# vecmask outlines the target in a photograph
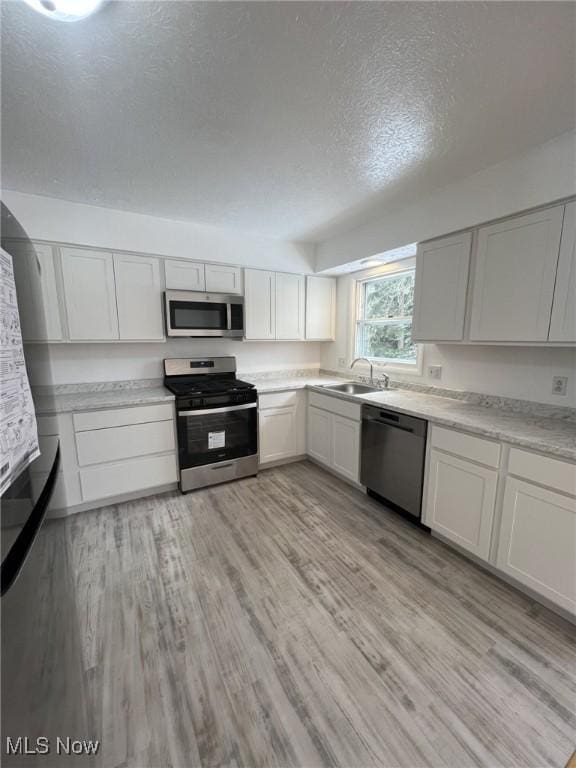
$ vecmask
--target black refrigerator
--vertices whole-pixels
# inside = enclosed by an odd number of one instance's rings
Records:
[[[6,455],[10,453],[6,428],[2,437],[2,494],[0,499],[1,561],[1,726],[0,765],[50,766],[71,765],[75,759],[57,752],[57,740],[88,738],[88,717],[87,674],[82,662],[82,647],[78,630],[74,580],[71,570],[66,519],[49,520],[50,501],[61,470],[59,441],[38,439],[40,455],[31,461],[35,452],[30,452],[22,467],[16,462],[9,469]],[[41,286],[41,265],[25,232],[6,206],[1,203],[1,247],[11,258],[4,256],[3,267],[12,266],[15,284],[5,279],[1,290],[13,290],[10,299],[14,307],[14,285],[19,313],[12,312],[8,321],[3,313],[3,344],[15,343],[15,318],[19,315],[20,325],[45,326]],[[22,345],[28,378],[36,387],[42,387],[43,403],[47,402],[52,379],[49,343],[26,343]],[[3,413],[10,409],[12,415],[19,407],[18,398],[3,390]],[[5,349],[1,358],[4,382],[11,362],[9,350]],[[27,408],[25,419],[37,421],[35,411]],[[81,763],[86,766],[93,761],[83,757]]]

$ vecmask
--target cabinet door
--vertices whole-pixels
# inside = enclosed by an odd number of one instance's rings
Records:
[[[296,407],[291,407],[264,410],[259,415],[259,435],[260,439],[259,452],[260,463],[264,463],[279,460],[297,455],[296,424]]]
[[[334,470],[348,479],[358,483],[359,481],[359,457],[360,423],[340,416],[332,415],[332,456],[331,465]]]
[[[206,291],[205,278],[205,265],[201,263],[167,259],[164,261],[166,289],[171,290],[181,290]]]
[[[151,257],[114,254],[114,263],[119,333],[119,338],[129,340],[160,340],[164,339],[161,297],[162,291],[158,259]]]
[[[488,560],[495,505],[496,489],[498,475],[497,471],[483,467],[472,462],[462,460],[436,450],[432,449],[430,457],[427,502],[424,522],[431,528],[465,549],[484,559]]]
[[[119,338],[113,262],[112,253],[66,248],[61,248],[66,308],[70,340],[110,340]]]
[[[210,264],[205,264],[205,277],[206,285],[205,290],[208,292],[230,294],[242,294],[242,281],[241,268],[234,266]]]
[[[509,220],[479,229],[475,268],[470,335],[470,339],[476,341],[546,341],[548,336],[564,208],[560,206]]]
[[[506,481],[497,564],[503,571],[561,607],[576,613],[576,499],[542,488],[509,476]]]
[[[24,341],[63,341],[65,337],[60,309],[60,301],[56,274],[55,257],[52,246],[37,244],[32,247],[26,244],[13,244],[11,248],[14,271],[18,286],[18,295],[22,336]]]
[[[559,259],[556,279],[549,336],[549,341],[559,341],[576,342],[576,201],[566,205],[563,225]]]
[[[245,283],[245,339],[274,339],[276,334],[275,321],[275,273],[259,270],[245,269],[244,279]]]
[[[332,415],[320,409],[310,406],[308,408],[307,431],[307,453],[316,460],[328,466],[332,464]]]
[[[335,314],[336,292],[336,282],[334,278],[328,278],[310,276],[306,277],[306,340],[335,340]]]
[[[464,335],[464,326],[472,233],[464,233],[437,241],[419,245],[417,254],[413,325],[413,338],[417,341],[443,341],[462,340]]]
[[[276,310],[276,339],[299,340],[304,338],[305,304],[304,305],[305,288],[304,277],[300,275],[276,273],[276,296],[275,300]]]

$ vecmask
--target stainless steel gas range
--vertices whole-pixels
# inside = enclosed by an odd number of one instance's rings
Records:
[[[256,474],[258,469],[258,425],[257,392],[253,385],[236,378],[236,362],[233,356],[208,358],[173,358],[164,360],[164,385],[175,395],[180,476],[180,487],[183,492]]]

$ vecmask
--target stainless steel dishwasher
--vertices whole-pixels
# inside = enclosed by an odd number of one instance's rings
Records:
[[[361,483],[378,496],[420,520],[421,512],[427,426],[427,421],[375,406],[363,404],[362,409],[361,470]]]

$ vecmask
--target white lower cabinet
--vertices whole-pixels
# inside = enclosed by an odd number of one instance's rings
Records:
[[[360,424],[350,419],[335,415],[332,419],[332,446],[331,465],[334,470],[345,477],[355,482],[359,482]]]
[[[307,452],[311,457],[320,462],[329,466],[331,465],[332,442],[332,414],[310,405],[308,409],[307,428]]]
[[[526,479],[509,475],[506,479],[500,534],[497,557],[497,566],[507,574],[564,609],[576,614],[576,496],[550,488],[544,488]],[[572,477],[571,486],[573,490],[576,474],[576,469],[573,465],[513,449],[510,466],[515,472],[523,463],[522,454],[527,458],[525,467],[531,467],[541,459],[543,469],[549,469],[551,465],[558,465],[555,473],[547,472],[551,483],[557,478]],[[543,481],[544,477],[536,473],[530,476],[531,480]]]
[[[345,478],[355,483],[359,483],[360,445],[360,405],[328,396],[311,393],[307,414],[307,452],[311,457]]]
[[[83,501],[96,501],[119,495],[141,491],[177,482],[177,470],[175,453],[149,457],[128,461],[101,465],[80,470],[80,479]]]
[[[40,438],[48,450],[59,438],[61,451],[61,468],[50,509],[58,515],[66,514],[70,510],[91,508],[123,494],[146,494],[152,489],[176,483],[178,479],[173,403],[154,404],[38,417]],[[48,474],[47,468],[40,463],[38,467],[41,471],[32,478],[33,490],[40,491]]]
[[[279,461],[303,455],[305,451],[305,427],[304,420],[305,416],[303,402],[306,394],[302,391],[283,392],[264,394],[259,397],[259,458],[260,464]]]
[[[432,529],[481,558],[488,560],[494,514],[498,472],[470,461],[461,459],[433,448],[430,456],[427,505],[424,523]]]

